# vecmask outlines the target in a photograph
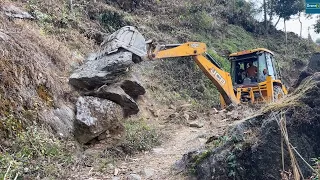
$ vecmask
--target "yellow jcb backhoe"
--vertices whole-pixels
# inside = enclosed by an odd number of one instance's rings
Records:
[[[231,54],[229,58],[231,65],[231,74],[222,69],[222,68],[216,60],[206,52],[207,50],[206,44],[199,42],[189,42],[182,44],[177,44],[161,45],[153,41],[146,42],[144,37],[133,26],[126,26],[109,36],[103,45],[104,49],[102,54],[108,54],[116,52],[122,48],[132,52],[135,55],[141,57],[142,60],[153,60],[165,58],[184,57],[191,57],[205,74],[217,88],[220,93],[221,108],[225,108],[230,105],[236,105],[240,103],[248,102],[253,103],[266,102],[266,103],[275,101],[287,94],[287,89],[281,81],[276,67],[273,53],[269,50],[262,48],[247,50]]]

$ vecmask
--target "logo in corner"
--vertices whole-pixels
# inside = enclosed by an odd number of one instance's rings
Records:
[[[192,43],[191,42],[190,47],[195,48],[199,47],[200,46],[199,43]]]

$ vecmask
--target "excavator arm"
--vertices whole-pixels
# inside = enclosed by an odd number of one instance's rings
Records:
[[[179,57],[191,57],[205,74],[213,83],[217,88],[223,98],[225,103],[228,105],[235,104],[233,105],[239,104],[239,100],[236,97],[234,91],[230,74],[222,69],[218,63],[208,54],[206,53],[207,49],[205,43],[195,42],[188,42],[183,44],[169,45],[162,45],[150,43],[148,48],[147,55],[150,60]]]
[[[119,49],[125,49],[131,52],[137,56],[141,57],[142,60],[153,60],[165,58],[184,57],[192,57],[196,63],[205,74],[213,83],[217,88],[221,95],[226,105],[239,104],[239,100],[236,98],[232,84],[232,81],[229,73],[223,70],[219,65],[210,55],[206,53],[207,49],[205,43],[195,42],[190,42],[182,44],[160,45],[152,41],[146,42],[142,34],[135,28],[131,26],[125,26],[112,34],[105,39],[101,46],[103,47],[99,55],[102,56],[114,53],[119,51]]]

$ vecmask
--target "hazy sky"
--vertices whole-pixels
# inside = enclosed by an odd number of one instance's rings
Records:
[[[315,17],[318,15],[313,15],[311,19],[306,19],[305,16],[301,17],[302,25],[302,36],[305,38],[309,37],[308,36],[308,27],[310,27],[310,34],[312,38],[314,41],[318,38],[320,38],[320,34],[316,34],[314,31],[313,26],[313,24],[315,24],[317,18]],[[287,31],[289,32],[290,31],[295,33],[299,35],[300,33],[300,23],[297,16],[296,16],[291,19],[292,20],[286,21],[286,23]],[[280,30],[284,30],[284,26],[283,19],[281,19],[276,28]],[[262,0],[247,0],[245,1],[249,1],[257,3],[259,7],[260,6],[262,5]],[[263,20],[263,16],[262,14],[257,17],[258,20]],[[277,19],[277,17],[275,17],[274,20],[275,22]]]
[[[308,27],[310,27],[310,34],[312,38],[314,41],[318,38],[320,38],[320,35],[315,33],[314,31],[313,24],[317,23],[316,22],[316,15],[314,15],[313,14],[312,19],[306,19],[305,17],[301,17],[302,25],[302,36],[305,38],[309,37],[308,36]],[[297,20],[297,16],[296,18],[290,20],[286,22],[287,31],[290,31],[295,33],[300,34],[300,23],[298,19]],[[277,24],[277,29],[284,30],[284,26],[283,19],[281,23],[280,21],[278,25]]]

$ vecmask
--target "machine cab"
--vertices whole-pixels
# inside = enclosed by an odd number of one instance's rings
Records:
[[[274,54],[270,50],[262,48],[257,48],[259,49],[247,50],[243,51],[231,54],[230,53],[229,59],[231,63],[231,72],[233,84],[236,87],[248,87],[253,86],[261,82],[265,82],[268,75],[274,80],[278,79],[278,74],[276,70],[275,65]]]

